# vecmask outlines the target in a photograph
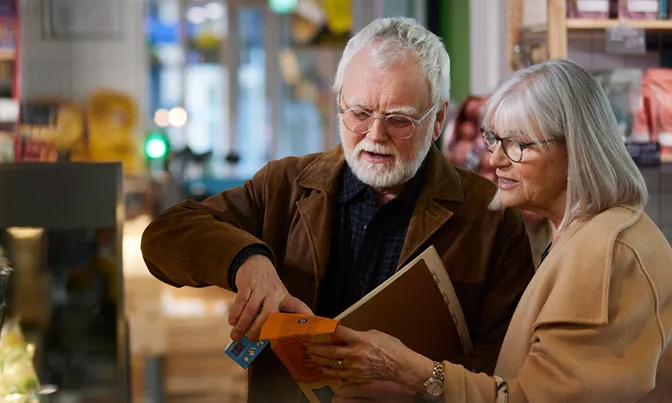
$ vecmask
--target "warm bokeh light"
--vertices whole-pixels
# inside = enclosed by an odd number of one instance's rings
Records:
[[[175,127],[182,127],[187,123],[188,119],[188,115],[185,109],[181,107],[175,107],[170,110],[168,114],[168,118],[169,124]]]
[[[169,111],[166,109],[160,109],[155,112],[154,117],[154,123],[159,127],[160,127],[164,128],[169,126],[170,125],[169,116]]]

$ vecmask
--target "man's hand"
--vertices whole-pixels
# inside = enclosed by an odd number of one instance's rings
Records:
[[[235,341],[240,340],[245,333],[250,340],[258,340],[262,326],[271,313],[281,311],[286,312],[312,315],[311,309],[300,300],[290,295],[278,276],[273,264],[265,255],[252,255],[241,265],[236,275],[236,285],[238,292],[229,314],[229,325],[234,326],[231,332],[231,338]],[[254,321],[254,325],[250,328],[252,321]]]
[[[385,381],[374,381],[374,382],[358,385],[347,386],[342,388],[336,392],[332,403],[344,403],[367,402],[373,403],[377,402],[386,403],[412,403],[416,401],[416,393],[411,389],[397,383]]]

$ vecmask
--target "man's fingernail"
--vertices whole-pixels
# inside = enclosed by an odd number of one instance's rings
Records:
[[[307,346],[306,344],[302,344],[301,347],[302,350],[307,350]]]
[[[304,353],[304,358],[308,359],[306,360],[311,360],[311,355],[308,353]]]

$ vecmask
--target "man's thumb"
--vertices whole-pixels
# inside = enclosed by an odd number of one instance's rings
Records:
[[[305,303],[298,299],[288,294],[281,302],[278,309],[282,312],[303,314],[308,315],[313,315],[312,311]]]

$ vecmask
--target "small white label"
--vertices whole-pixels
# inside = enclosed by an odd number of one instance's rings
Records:
[[[668,147],[672,146],[672,133],[662,132],[661,132],[658,137],[660,145],[663,146]]]
[[[659,0],[628,0],[627,3],[627,10],[630,12],[653,13],[658,13],[659,9]]]
[[[592,12],[609,13],[609,0],[577,0],[577,10],[580,12]]]

